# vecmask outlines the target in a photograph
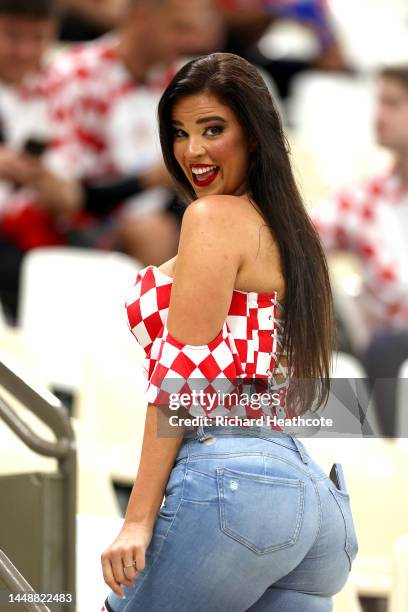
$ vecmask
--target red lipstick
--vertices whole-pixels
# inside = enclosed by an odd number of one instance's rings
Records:
[[[214,165],[206,164],[191,164],[190,167],[194,185],[198,186],[203,187],[210,185],[215,179],[218,175],[220,168]],[[198,169],[203,171],[199,173],[193,172],[193,169]],[[202,170],[208,169],[208,170],[204,171]]]

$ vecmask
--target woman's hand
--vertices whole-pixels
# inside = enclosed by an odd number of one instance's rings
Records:
[[[145,552],[149,545],[152,537],[153,529],[152,525],[138,522],[126,521],[125,522],[118,536],[112,544],[102,553],[101,558],[104,579],[107,585],[120,597],[124,597],[124,593],[120,585],[124,584],[129,587],[133,587],[133,581],[139,577],[140,573],[145,568]],[[137,563],[131,567],[125,567],[131,565],[134,560]]]

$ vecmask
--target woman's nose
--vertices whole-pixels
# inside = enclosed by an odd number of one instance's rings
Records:
[[[188,154],[193,157],[196,157],[205,153],[205,148],[201,140],[190,138],[188,145]]]

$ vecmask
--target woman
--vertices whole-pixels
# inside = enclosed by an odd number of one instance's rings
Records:
[[[165,163],[189,203],[184,214],[177,257],[158,268],[149,266],[140,271],[126,306],[130,328],[145,350],[149,400],[140,465],[120,535],[102,554],[104,580],[112,589],[104,605],[107,611],[229,612],[272,610],[312,612],[332,610],[332,595],[343,587],[358,549],[349,500],[344,484],[335,486],[295,437],[274,423],[257,426],[222,424],[200,424],[188,431],[181,420],[171,428],[170,411],[159,412],[157,405],[168,405],[172,393],[187,391],[187,399],[192,399],[192,388],[231,381],[234,389],[249,379],[255,387],[270,382],[278,391],[278,401],[261,407],[262,416],[290,414],[304,414],[314,403],[317,408],[327,400],[333,330],[331,294],[325,259],[296,187],[279,118],[265,84],[255,68],[237,55],[217,53],[188,62],[176,75],[161,98],[159,106],[160,135]],[[187,403],[189,415],[260,416],[253,406]],[[286,394],[285,373],[289,371],[293,379],[308,379],[307,389]]]

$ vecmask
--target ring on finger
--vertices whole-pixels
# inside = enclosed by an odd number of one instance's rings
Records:
[[[125,564],[124,569],[128,568],[135,567],[135,569],[137,569],[136,566],[136,561],[133,561],[130,565],[126,565]]]

